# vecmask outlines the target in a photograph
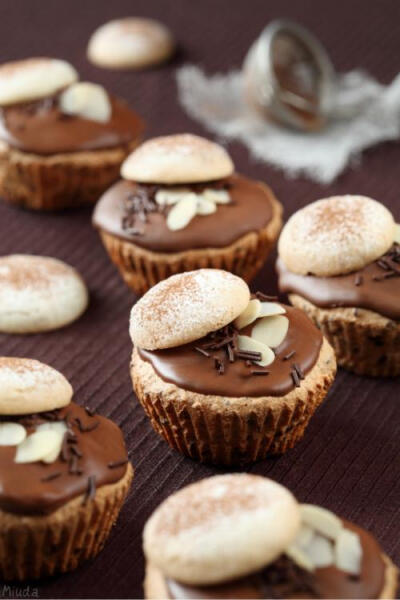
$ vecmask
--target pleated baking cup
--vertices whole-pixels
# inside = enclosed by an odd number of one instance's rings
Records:
[[[333,351],[329,344],[324,340],[318,360],[299,387],[295,388],[283,397],[226,397],[205,395],[183,389],[161,379],[148,361],[142,360],[137,351],[132,352],[131,375],[134,389],[155,431],[165,439],[171,447],[198,461],[227,466],[255,462],[271,455],[282,454],[291,448],[301,439],[312,416],[325,397],[336,373],[336,363]]]
[[[0,511],[0,578],[5,581],[35,579],[73,570],[86,560],[95,557],[102,549],[113,525],[116,521],[129,490],[133,475],[132,467],[129,463],[124,477],[116,483],[102,486],[96,492],[95,498],[84,503],[84,495],[73,499],[51,514],[44,516],[26,516]]]
[[[100,235],[104,245],[112,261],[117,267],[122,277],[126,283],[136,294],[141,295],[157,283],[174,274],[204,268],[210,268],[223,269],[239,276],[246,281],[250,281],[262,267],[275,242],[281,226],[280,216],[279,221],[259,231],[246,234],[230,245],[223,248],[210,248],[190,250],[174,253],[158,253],[142,248],[130,241],[124,240],[100,229]]]
[[[145,598],[148,600],[154,600],[162,598],[169,598],[170,594],[167,583],[167,580],[161,571],[151,563],[147,562],[146,561],[144,586]],[[378,598],[381,599],[395,599],[398,586],[398,569],[386,554],[382,554],[382,559],[385,565],[383,588]]]
[[[129,145],[112,149],[90,151],[59,154],[48,156],[42,156],[30,153],[25,153],[2,144],[0,148],[0,194],[7,203],[26,208],[41,211],[53,211],[69,208],[94,204],[105,190],[119,177],[120,166],[124,159],[137,145],[138,140]]]
[[[361,375],[376,376],[400,376],[400,322],[396,322],[369,310],[345,307],[331,308],[320,308],[298,295],[290,293],[289,298],[292,304],[306,312],[334,348],[338,364],[344,368]]]

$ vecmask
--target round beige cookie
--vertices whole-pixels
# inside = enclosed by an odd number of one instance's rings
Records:
[[[202,137],[190,134],[178,134],[151,139],[144,143],[131,153],[123,163],[121,169],[121,174],[123,178],[143,183],[175,184],[192,183],[208,181],[224,178],[232,174],[234,170],[234,166],[229,156],[223,147]]]
[[[147,350],[153,350],[178,346],[195,340],[230,323],[247,307],[250,297],[250,292],[246,283],[240,278],[228,272],[216,269],[200,269],[198,270],[174,275],[152,287],[132,308],[130,322],[130,334],[134,345]]]
[[[37,333],[55,329],[65,326],[78,318],[84,311],[88,304],[88,291],[81,277],[76,270],[63,262],[52,258],[30,255],[9,255],[0,257],[0,331],[8,333]]]
[[[167,60],[174,51],[175,43],[172,35],[168,28],[158,21],[150,19],[133,17],[128,17],[121,19],[110,21],[97,29],[90,38],[87,51],[88,59],[96,65],[107,68],[116,69],[140,69],[158,64]]]
[[[392,215],[382,204],[368,197],[351,195],[331,197],[317,201],[296,212],[288,221],[282,231],[278,244],[279,255],[289,270],[302,275],[311,274],[322,277],[344,274],[360,269],[383,255],[392,245],[395,234],[395,225]]]
[[[44,98],[75,82],[78,78],[78,74],[72,65],[63,60],[41,57],[6,63],[0,66],[0,106],[4,106]]]
[[[70,403],[73,392],[71,385],[61,373],[49,366],[38,361],[24,358],[8,357],[0,357],[0,415],[16,415],[31,414],[48,411],[63,407]]]
[[[144,529],[144,550],[147,560],[162,571],[164,575],[186,584],[213,584],[237,578],[262,568],[274,560],[293,542],[300,527],[300,512],[297,502],[288,490],[271,480],[262,477],[246,474],[232,474],[212,477],[188,486],[169,497],[151,516]]]

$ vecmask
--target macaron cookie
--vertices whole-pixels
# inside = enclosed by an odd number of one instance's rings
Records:
[[[81,276],[75,269],[63,262],[54,258],[31,255],[15,255],[0,256],[0,332],[15,334],[38,333],[58,329],[71,323],[80,317],[87,308],[89,297],[87,288]]]
[[[130,334],[134,346],[131,364],[131,375],[136,395],[150,419],[153,427],[172,447],[191,458],[216,464],[231,465],[252,462],[290,449],[301,438],[310,419],[327,394],[336,372],[336,362],[332,348],[319,331],[302,311],[282,304],[260,293],[252,296],[246,283],[240,278],[225,271],[214,269],[202,269],[195,271],[174,275],[150,289],[131,309]]]
[[[11,357],[0,357],[0,575],[3,581],[41,578],[76,568],[85,560],[95,557],[102,548],[117,518],[129,489],[134,470],[128,460],[122,433],[113,422],[72,401],[73,389],[62,374],[50,367],[35,360]]]
[[[94,32],[89,41],[87,52],[88,59],[97,66],[110,69],[142,69],[151,67],[164,62],[170,58],[175,48],[175,42],[171,33],[166,26],[156,20],[137,17],[127,17],[120,19],[113,20],[101,26]]]
[[[124,159],[138,143],[143,127],[141,120],[124,101],[107,92],[102,86],[89,82],[80,82],[78,72],[65,60],[41,57],[6,63],[0,66],[0,194],[8,203],[36,210],[54,210],[94,203],[105,189],[118,178],[120,166]]]
[[[317,505],[299,504],[286,488],[270,479],[248,474],[231,474],[211,477],[183,488],[165,500],[150,517],[144,528],[143,543],[146,560],[145,595],[147,599],[165,598],[169,599],[262,598],[322,598],[326,599],[395,598],[398,579],[398,570],[370,533],[358,526]]]
[[[279,241],[277,267],[280,291],[287,293],[292,304],[306,312],[334,347],[339,365],[358,374],[374,376],[395,376],[400,374],[400,248],[400,226],[396,224],[392,215],[382,204],[370,198],[362,196],[347,195],[323,199],[309,205],[292,216],[283,229]]]
[[[110,256],[127,284],[138,294],[142,294],[158,282],[173,274],[200,268],[223,268],[249,280],[258,272],[275,242],[281,227],[282,208],[270,189],[264,184],[234,172],[234,166],[227,152],[221,146],[206,139],[190,134],[179,134],[152,139],[139,146],[124,162],[121,168],[122,180],[114,185],[104,194],[95,208],[93,221]]]

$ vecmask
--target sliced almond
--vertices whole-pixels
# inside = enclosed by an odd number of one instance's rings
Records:
[[[296,537],[295,541],[295,545],[301,548],[306,548],[310,543],[314,535],[314,530],[306,525],[302,524],[300,529]]]
[[[215,213],[217,209],[215,202],[212,201],[207,199],[200,196],[198,196],[197,205],[197,214],[202,215],[207,215]]]
[[[225,190],[219,190],[208,188],[203,191],[202,196],[207,199],[217,204],[226,204],[232,202],[229,193]]]
[[[170,230],[175,231],[185,228],[195,216],[197,212],[197,198],[195,194],[189,194],[173,206],[168,215],[167,220],[167,225]]]
[[[337,568],[344,571],[355,575],[359,574],[361,570],[362,548],[359,537],[357,534],[347,529],[343,528],[336,541],[335,548],[335,564]]]
[[[295,545],[291,545],[285,552],[286,555],[301,568],[311,572],[314,571],[315,567],[310,559],[304,551]]]
[[[261,307],[261,302],[257,299],[253,299],[249,301],[249,302],[245,310],[235,319],[234,324],[239,330],[245,327],[255,321],[258,317],[260,313]]]
[[[158,205],[163,206],[167,206],[175,204],[189,195],[193,193],[189,188],[163,188],[156,191],[155,200]]]
[[[265,317],[259,320],[252,329],[252,338],[272,348],[278,347],[283,341],[287,335],[289,324],[287,317],[280,315]]]
[[[320,534],[333,540],[336,540],[343,529],[343,525],[342,522],[335,514],[328,510],[316,505],[306,504],[301,504],[301,514],[302,522],[310,527]]]
[[[54,422],[49,422],[41,424],[36,428],[36,431],[56,431],[59,435],[59,443],[49,455],[42,459],[44,463],[51,463],[55,461],[58,457],[61,451],[64,436],[67,429],[67,424],[63,421],[56,421]]]
[[[280,314],[284,314],[286,311],[284,307],[279,304],[275,302],[261,302],[261,308],[260,312],[259,317],[264,317],[276,315]]]
[[[331,565],[335,562],[334,551],[333,543],[324,536],[317,534],[315,534],[308,545],[304,550],[310,560],[316,568],[323,568]]]
[[[254,352],[261,352],[261,360],[256,362],[259,366],[267,366],[275,360],[275,356],[272,350],[267,346],[255,340],[251,337],[243,335],[238,335],[238,346],[240,350]]]
[[[73,115],[77,115],[86,119],[101,122],[108,122],[111,116],[112,109],[108,94],[102,86],[88,82],[78,82],[69,86],[60,96],[60,108],[63,113]]]
[[[56,431],[46,430],[42,431],[37,431],[25,438],[23,442],[19,444],[16,451],[15,460],[16,463],[28,463],[40,461],[55,452],[55,449],[59,447],[60,437],[60,433]]]
[[[0,425],[0,446],[14,446],[20,444],[26,437],[26,430],[21,424],[13,422],[2,422]]]
[[[395,224],[395,228],[394,239],[393,241],[399,244],[400,244],[400,224]]]

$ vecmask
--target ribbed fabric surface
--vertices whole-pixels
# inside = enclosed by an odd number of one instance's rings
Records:
[[[130,101],[147,122],[146,136],[188,131],[206,133],[183,113],[177,102],[174,70],[186,61],[201,64],[211,73],[239,66],[247,50],[264,25],[273,18],[289,17],[309,27],[322,39],[339,71],[362,66],[384,82],[389,82],[399,70],[400,10],[398,0],[321,2],[317,0],[202,0],[198,2],[183,0],[75,0],[71,2],[56,0],[2,0],[0,7],[1,61],[43,54],[68,59],[79,69],[83,80],[95,80]],[[0,254],[23,252],[55,256],[80,269],[91,290],[91,306],[81,320],[64,330],[50,334],[21,337],[0,335],[1,354],[37,358],[59,369],[73,382],[76,402],[86,404],[116,421],[123,429],[136,474],[129,498],[103,552],[94,560],[71,573],[29,585],[39,588],[40,598],[142,598],[143,560],[141,541],[142,528],[151,511],[168,495],[185,484],[222,470],[197,464],[169,448],[153,431],[142,409],[133,396],[129,373],[131,345],[128,333],[128,314],[135,299],[108,258],[95,231],[91,227],[89,209],[43,216],[0,205]],[[284,456],[256,464],[248,470],[271,477],[287,485],[301,501],[319,503],[373,531],[393,560],[400,562],[400,452],[399,380],[363,378],[340,371],[328,399],[316,413],[301,442]],[[320,197],[345,193],[367,194],[387,204],[400,222],[399,182],[400,144],[391,143],[368,151],[360,164],[347,171],[337,182],[325,188],[303,179],[287,180],[282,173],[249,161],[247,151],[237,143],[228,147],[239,171],[267,182],[285,207],[285,219],[298,208]],[[86,62],[85,54],[86,43],[93,29],[109,19],[132,14],[159,18],[173,29],[182,47],[171,65],[141,73],[100,70]],[[272,256],[252,287],[271,294],[277,290]]]

